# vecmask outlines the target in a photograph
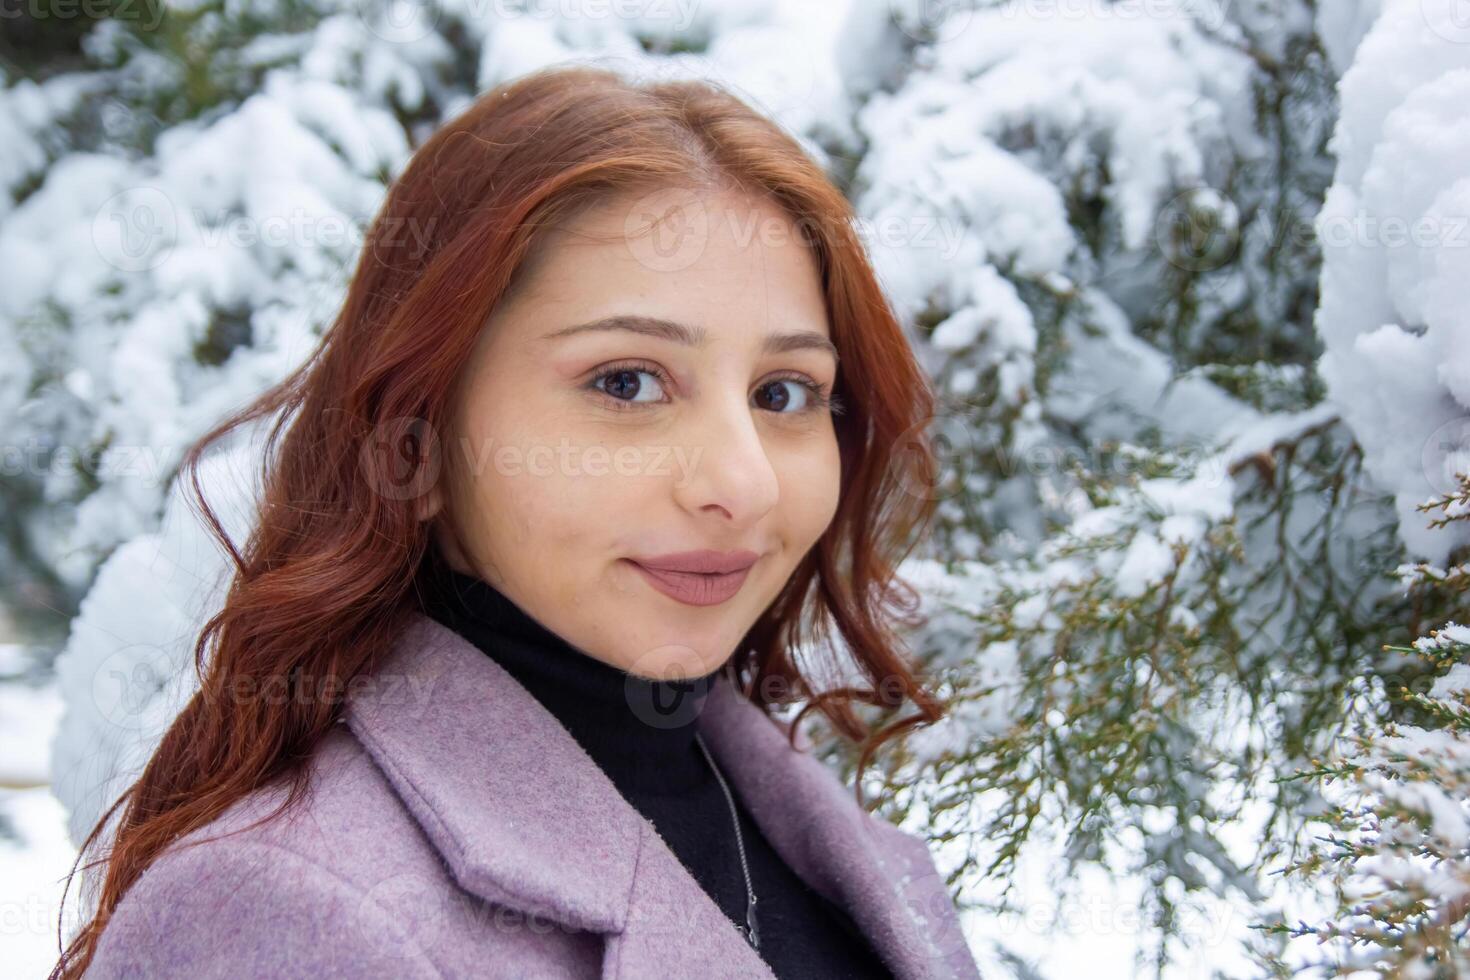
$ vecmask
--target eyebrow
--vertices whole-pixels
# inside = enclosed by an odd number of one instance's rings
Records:
[[[661,318],[636,315],[615,315],[563,328],[546,335],[543,339],[554,340],[594,331],[626,331],[693,347],[704,347],[708,341],[708,332],[703,328]],[[823,334],[807,331],[766,335],[762,344],[762,353],[778,354],[801,350],[813,350],[829,353],[835,362],[840,359],[835,344]]]

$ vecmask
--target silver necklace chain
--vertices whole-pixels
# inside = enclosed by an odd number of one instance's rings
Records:
[[[727,800],[734,828],[747,894],[746,923],[745,927],[736,926],[752,947],[759,950],[759,936],[755,915],[756,898],[754,894],[741,831],[739,817],[732,795],[724,778],[699,733],[695,732],[695,739],[716,777]]]

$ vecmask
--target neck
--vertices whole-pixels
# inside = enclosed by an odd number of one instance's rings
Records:
[[[460,634],[500,665],[554,715],[623,792],[681,794],[705,782],[706,764],[694,739],[703,699],[720,671],[684,680],[656,680],[629,673],[570,643],[481,578],[454,570],[433,548],[420,579],[424,612]]]

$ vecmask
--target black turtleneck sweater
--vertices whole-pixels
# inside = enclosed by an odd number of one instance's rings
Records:
[[[657,681],[636,676],[584,653],[540,623],[483,580],[456,571],[431,547],[421,579],[424,611],[493,658],[559,720],[636,810],[646,817],[714,902],[738,925],[745,925],[746,889],[728,802],[695,737],[697,712],[673,710],[706,694],[718,673],[681,681]],[[779,978],[892,978],[845,911],[817,893],[789,868],[763,835],[726,776],[737,807],[753,890],[758,900],[759,953]],[[638,705],[657,705],[659,725],[647,724],[636,711]]]

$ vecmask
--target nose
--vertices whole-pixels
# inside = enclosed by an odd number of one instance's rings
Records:
[[[752,409],[743,395],[725,397],[690,419],[691,429],[687,436],[684,470],[677,474],[674,489],[675,500],[688,512],[702,519],[707,515],[716,515],[732,528],[743,529],[756,523],[773,509],[779,498],[779,479],[761,437]]]

